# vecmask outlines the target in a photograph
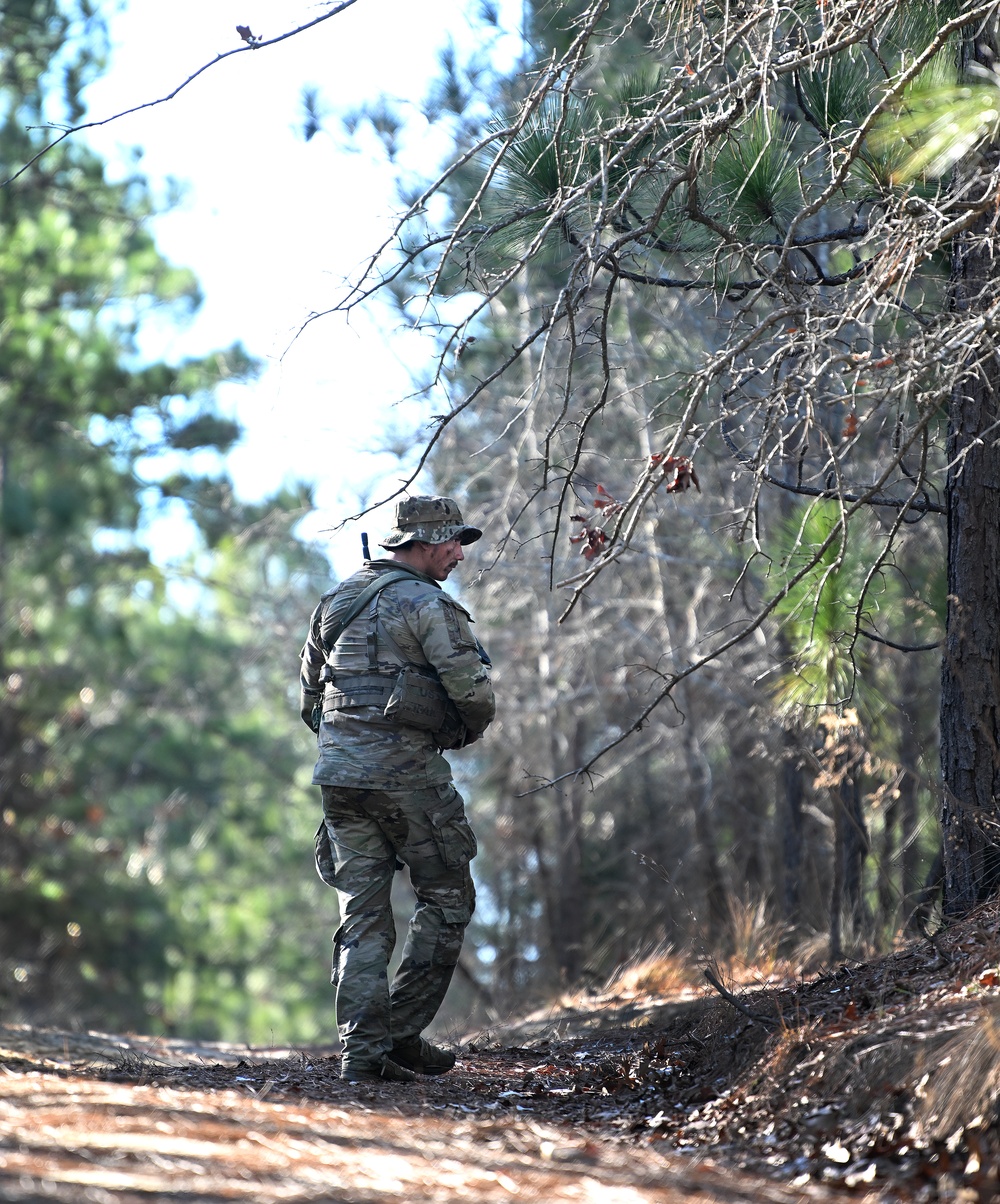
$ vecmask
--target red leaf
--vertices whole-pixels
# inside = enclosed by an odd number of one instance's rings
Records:
[[[596,489],[597,497],[595,497],[592,503],[595,509],[602,510],[607,509],[613,511],[621,508],[621,503],[617,501],[602,484],[597,484]]]
[[[661,456],[651,457],[651,466],[655,466],[662,462],[662,469],[666,492],[683,492],[693,485],[700,492],[700,485],[691,460],[687,457],[665,457]]]

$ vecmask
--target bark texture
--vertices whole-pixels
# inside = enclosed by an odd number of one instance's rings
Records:
[[[1000,691],[1000,426],[1000,355],[990,332],[990,316],[1000,300],[1000,270],[996,212],[987,211],[975,226],[955,241],[952,302],[955,312],[978,312],[986,317],[985,334],[968,358],[952,395],[949,418],[948,520],[948,602],[941,703],[942,826],[944,857],[944,912],[950,919],[965,914],[1000,887],[1000,765],[997,702]],[[992,21],[965,50],[968,59],[990,67],[996,60],[996,24]],[[983,179],[1000,159],[1000,151],[994,146],[983,166]]]

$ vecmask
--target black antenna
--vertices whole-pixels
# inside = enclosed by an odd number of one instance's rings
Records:
[[[370,553],[369,549],[368,536],[366,532],[362,532],[361,537],[363,556],[364,561],[366,562],[370,561]]]

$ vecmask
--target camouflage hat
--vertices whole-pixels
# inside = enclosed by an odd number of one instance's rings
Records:
[[[430,544],[441,544],[457,537],[464,546],[481,538],[482,530],[464,523],[458,504],[451,498],[432,496],[416,496],[401,499],[397,504],[394,525],[380,543],[383,548],[390,549],[399,547],[411,541],[418,541]]]

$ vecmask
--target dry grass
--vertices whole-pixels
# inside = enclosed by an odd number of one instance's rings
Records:
[[[679,995],[704,984],[702,973],[695,958],[688,953],[679,952],[669,945],[647,957],[627,963],[615,973],[608,983],[607,989],[610,993],[647,996],[668,996]]]
[[[997,1122],[1000,1097],[1000,1004],[992,1002],[985,1006],[976,1022],[948,1040],[935,1059],[937,1070],[920,1091],[921,1100],[917,1110],[917,1120],[923,1132],[932,1140],[946,1141],[962,1130],[988,1126]]]
[[[806,936],[791,950],[780,952],[786,930],[781,926],[767,921],[763,906],[733,902],[733,951],[725,956],[700,956],[690,951],[680,951],[669,945],[644,957],[627,962],[612,975],[606,986],[607,993],[631,996],[678,997],[705,987],[705,967],[710,968],[723,982],[736,988],[790,983],[818,973],[828,967],[828,942],[824,936]]]

